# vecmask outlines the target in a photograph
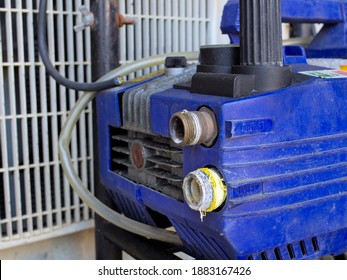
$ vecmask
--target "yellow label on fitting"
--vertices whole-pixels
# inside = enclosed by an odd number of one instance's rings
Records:
[[[211,169],[207,168],[202,168],[198,170],[200,170],[208,176],[213,192],[213,196],[212,201],[209,208],[204,211],[207,212],[211,212],[221,206],[224,201],[225,201],[227,194],[227,188],[224,182],[223,178],[220,177],[218,173]]]

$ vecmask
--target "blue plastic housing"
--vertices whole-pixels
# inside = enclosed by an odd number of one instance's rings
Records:
[[[218,139],[211,148],[196,146],[183,148],[184,168],[185,175],[201,167],[214,166],[223,174],[228,190],[228,196],[225,205],[217,212],[208,213],[202,223],[199,213],[191,209],[184,203],[142,185],[134,183],[110,170],[110,152],[109,127],[122,127],[120,97],[126,88],[105,91],[97,95],[98,143],[101,181],[111,194],[118,209],[133,219],[149,224],[154,224],[149,208],[167,217],[192,255],[200,259],[312,259],[329,254],[337,255],[347,251],[347,78],[324,79],[312,77],[304,82],[277,91],[262,93],[248,98],[236,99],[197,94],[184,90],[170,89],[153,95],[150,103],[152,134],[169,137],[169,120],[174,113],[184,110],[198,110],[202,105],[211,108],[217,117],[219,129]],[[292,65],[294,73],[311,69],[301,58],[301,64]]]
[[[307,57],[312,58],[347,58],[347,0],[341,0],[282,0],[282,21],[288,23],[321,23],[325,25],[316,36],[306,50]],[[239,0],[229,0],[224,8],[221,24],[221,29],[224,34],[228,34],[232,44],[239,44],[240,21],[239,10]]]

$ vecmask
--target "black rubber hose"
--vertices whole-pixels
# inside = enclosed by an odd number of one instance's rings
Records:
[[[46,14],[47,4],[47,0],[40,0],[38,19],[38,41],[39,51],[42,61],[46,68],[47,73],[59,84],[73,90],[84,91],[99,91],[111,88],[117,86],[119,86],[121,82],[117,79],[113,79],[102,82],[88,83],[82,83],[70,80],[62,76],[59,72],[53,65],[50,60],[47,47],[46,25],[47,23]]]

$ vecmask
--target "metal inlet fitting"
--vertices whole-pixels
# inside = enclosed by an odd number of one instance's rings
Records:
[[[218,135],[218,131],[216,118],[213,112],[209,108],[203,107],[198,111],[191,111],[183,110],[182,112],[178,112],[173,115],[170,121],[170,135],[173,141],[177,144],[181,146],[187,146],[194,145],[203,144],[207,146],[211,146]]]
[[[220,176],[218,172],[213,169],[207,168],[202,168],[188,174],[185,178],[183,182],[183,192],[185,200],[191,209],[201,212],[201,219],[205,214],[207,212],[211,212],[215,210],[221,206],[226,199],[227,195],[227,188],[222,177]]]

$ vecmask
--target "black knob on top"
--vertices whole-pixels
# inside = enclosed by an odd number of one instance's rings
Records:
[[[275,90],[289,86],[291,82],[291,68],[287,66],[283,66],[282,41],[281,20],[281,0],[240,0],[240,66],[233,66],[232,73],[237,74],[254,75],[255,79],[255,91],[270,91]]]
[[[240,0],[240,18],[241,30],[240,34],[241,56],[241,65],[277,65],[281,66],[283,61],[282,50],[281,13],[280,0]]]

